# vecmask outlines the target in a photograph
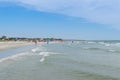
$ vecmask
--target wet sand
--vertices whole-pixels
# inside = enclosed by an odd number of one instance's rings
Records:
[[[33,45],[33,43],[31,42],[27,42],[23,41],[25,42],[21,41],[13,42],[14,41],[11,41],[7,42],[0,42],[0,52],[3,51],[14,48],[16,48],[29,45]]]

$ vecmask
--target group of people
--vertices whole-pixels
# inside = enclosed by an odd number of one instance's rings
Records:
[[[36,46],[38,44],[38,40],[36,39],[33,40],[33,41],[35,44]],[[49,44],[49,40],[45,41],[48,43],[46,44]]]

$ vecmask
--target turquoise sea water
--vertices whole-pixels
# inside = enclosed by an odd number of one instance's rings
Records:
[[[37,45],[37,46],[31,49],[31,48],[24,51],[18,53],[17,51],[15,55],[11,55],[0,59],[0,80],[120,80],[120,42],[118,41],[75,41],[74,43],[70,42],[59,43],[53,44]],[[13,54],[12,53],[10,50],[9,53]],[[8,53],[4,53],[4,54],[8,54]]]

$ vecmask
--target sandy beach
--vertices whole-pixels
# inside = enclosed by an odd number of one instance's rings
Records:
[[[13,48],[16,48],[24,46],[30,45],[34,44],[31,42],[19,41],[16,42],[10,41],[6,42],[0,42],[0,52],[3,51]]]

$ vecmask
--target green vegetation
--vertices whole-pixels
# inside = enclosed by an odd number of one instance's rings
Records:
[[[0,41],[31,41],[36,40],[40,42],[46,42],[47,40],[52,41],[64,41],[62,39],[52,38],[26,38],[14,37],[1,36],[0,39]]]

